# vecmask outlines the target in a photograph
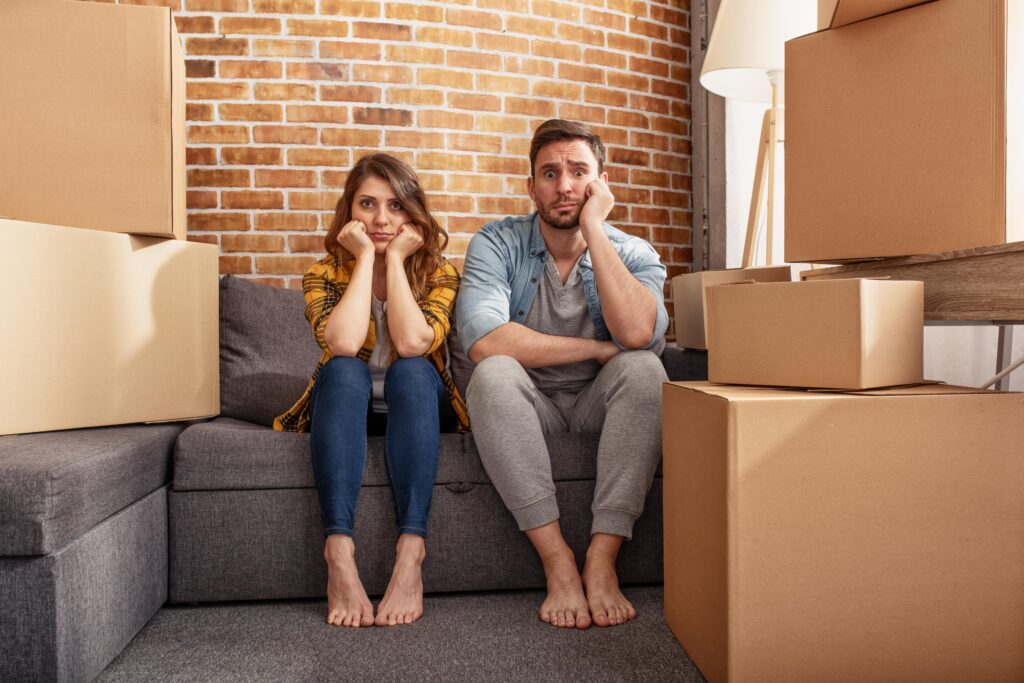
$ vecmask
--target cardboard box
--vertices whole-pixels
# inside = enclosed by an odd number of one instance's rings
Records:
[[[6,398],[0,417],[0,435],[138,422],[204,417],[219,413],[218,270],[217,248],[213,245],[29,223],[0,219],[0,320],[4,321],[4,332],[0,337],[0,385]]]
[[[664,384],[664,571],[665,621],[710,683],[758,681],[1024,681],[1024,459],[1024,396],[936,385],[852,395],[690,383]]]
[[[0,113],[0,217],[50,224],[185,239],[185,72],[182,50],[171,13],[167,8],[108,5],[64,0],[34,0],[19,2],[0,2],[0,81],[4,104]]]
[[[818,29],[837,28],[848,24],[900,10],[932,0],[818,0]]]
[[[707,349],[706,333],[706,312],[705,291],[707,286],[747,281],[768,282],[788,282],[792,280],[792,270],[790,266],[763,266],[759,267],[694,272],[677,276],[672,279],[672,293],[674,305],[676,342],[678,346],[693,349]]]
[[[709,348],[709,380],[715,383],[848,389],[861,389],[923,382],[923,283],[916,281],[897,281],[862,279],[839,279],[808,282],[739,284],[709,287],[706,293]]]
[[[1024,240],[1024,112],[1024,0],[938,0],[792,40],[786,43],[786,116],[785,259],[791,262],[824,262],[944,252]]]

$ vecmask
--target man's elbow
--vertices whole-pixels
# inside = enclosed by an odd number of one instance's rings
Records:
[[[618,343],[626,350],[639,350],[647,348],[653,340],[654,336],[654,326],[653,323],[649,326],[640,326],[626,331],[621,336],[617,336]]]

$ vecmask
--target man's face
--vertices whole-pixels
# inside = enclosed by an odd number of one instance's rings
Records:
[[[529,196],[535,203],[540,219],[553,228],[568,230],[577,228],[583,204],[586,200],[585,191],[590,182],[598,178],[607,179],[607,173],[598,173],[598,162],[590,148],[583,140],[575,139],[551,143],[541,148],[536,157],[534,167],[534,176],[528,179]]]

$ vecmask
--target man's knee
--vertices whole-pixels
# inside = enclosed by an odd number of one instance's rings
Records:
[[[501,395],[514,385],[527,379],[528,377],[522,365],[511,356],[496,355],[486,358],[478,363],[473,371],[467,390],[467,400],[473,402],[475,397],[479,399],[493,395]]]
[[[606,370],[612,374],[620,376],[625,381],[630,384],[644,385],[653,384],[657,385],[660,392],[660,383],[668,380],[661,358],[650,350],[631,350],[619,352],[605,366]]]

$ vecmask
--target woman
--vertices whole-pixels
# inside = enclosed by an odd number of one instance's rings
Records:
[[[324,352],[304,394],[292,408],[274,421],[275,430],[309,431],[312,460],[326,539],[324,552],[328,567],[328,624],[350,626],[409,624],[423,615],[421,565],[425,555],[425,536],[438,454],[440,431],[469,428],[465,405],[446,369],[446,342],[460,275],[441,254],[448,237],[431,215],[414,170],[401,161],[384,153],[361,158],[350,172],[325,243],[327,256],[309,268],[303,279],[307,318]],[[368,434],[386,434],[386,457],[399,526],[395,568],[376,616],[356,570],[352,537],[356,499],[361,485]]]

